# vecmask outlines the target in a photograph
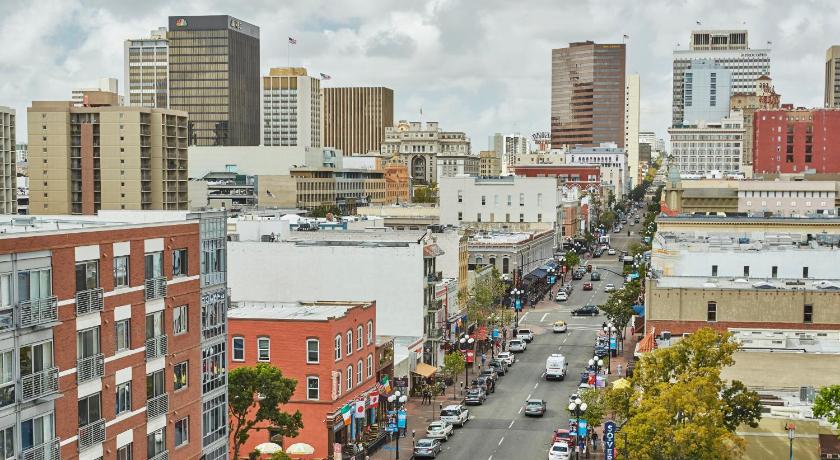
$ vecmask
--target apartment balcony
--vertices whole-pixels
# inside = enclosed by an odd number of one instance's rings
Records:
[[[443,301],[441,300],[435,300],[430,303],[428,307],[428,311],[438,311],[442,309],[443,307]]]
[[[95,288],[82,291],[76,292],[76,315],[79,316],[101,311],[103,310],[103,288]]]
[[[56,438],[41,444],[22,451],[20,455],[20,460],[61,460],[60,451],[60,439]]]
[[[167,293],[167,281],[166,277],[157,277],[145,280],[145,300],[152,300],[164,297]]]
[[[165,450],[161,452],[150,458],[149,460],[168,460],[168,450]]]
[[[427,275],[427,279],[428,283],[436,283],[441,281],[442,279],[442,271],[440,271]]]
[[[163,416],[169,411],[169,396],[167,392],[147,400],[147,420],[150,420],[156,417]]]
[[[83,358],[77,360],[77,381],[79,384],[94,379],[104,377],[104,355],[100,353],[89,357]]]
[[[165,355],[168,350],[168,339],[166,335],[161,335],[149,339],[145,341],[146,353],[146,361],[149,361]]]
[[[21,397],[23,402],[40,398],[58,392],[58,368],[54,367],[41,371],[21,376]]]
[[[33,299],[28,301],[24,301],[19,304],[19,321],[20,327],[30,327],[55,322],[58,320],[57,315],[57,300],[55,296],[39,299]]]
[[[105,419],[100,419],[78,429],[78,450],[81,452],[104,442],[106,435]]]

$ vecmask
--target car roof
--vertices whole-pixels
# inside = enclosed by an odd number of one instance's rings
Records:
[[[449,405],[442,408],[445,410],[450,410],[459,409],[462,407],[459,405]]]
[[[526,400],[526,403],[543,403],[544,401],[545,400],[533,398],[531,399]]]

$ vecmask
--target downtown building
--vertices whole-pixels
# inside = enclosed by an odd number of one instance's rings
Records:
[[[556,149],[565,146],[584,145],[591,146],[612,141],[623,148],[625,139],[625,84],[626,48],[624,44],[597,44],[591,41],[571,43],[569,47],[552,50],[551,117],[551,146]]]
[[[828,48],[826,52],[825,74],[825,78],[824,89],[825,87],[824,104],[824,108],[840,108],[840,46],[835,45]]]
[[[754,91],[749,93],[736,93],[731,95],[729,106],[731,111],[738,111],[742,114],[745,130],[742,145],[742,171],[748,179],[753,176],[754,146],[754,115],[757,110],[773,110],[779,108],[781,96],[775,92],[771,77],[763,76],[756,79]]]
[[[577,146],[566,153],[566,165],[596,165],[600,170],[601,188],[611,191],[618,201],[622,200],[625,194],[630,191],[628,161],[626,152],[613,143],[604,143],[596,147]]]
[[[16,143],[16,111],[8,107],[0,106],[0,214],[17,214],[17,174],[16,169],[18,147]]]
[[[785,104],[781,109],[759,110],[754,111],[753,137],[754,135],[753,166],[754,174],[791,173],[840,173],[840,109],[815,109],[795,108]]]
[[[132,107],[169,108],[169,44],[167,38],[167,30],[164,26],[151,31],[149,37],[124,40],[124,70],[125,104]]]
[[[639,140],[640,120],[640,78],[639,74],[631,74],[626,76],[625,89],[624,143],[624,147],[627,154],[627,159],[629,171],[628,187],[631,189],[641,183],[643,178],[642,167],[641,149]]]
[[[104,458],[165,460],[169,458],[227,459],[226,316],[226,291],[223,260],[225,245],[224,214],[118,215],[91,217],[10,218],[0,223],[4,231],[0,243],[0,262],[3,266],[0,288],[0,364],[3,381],[0,396],[0,432],[5,456],[27,459],[77,458],[81,460]],[[209,292],[219,292],[211,298],[204,298]]]
[[[339,149],[346,155],[363,155],[379,151],[385,137],[385,129],[394,125],[394,91],[386,87],[324,87],[321,96],[323,104],[323,145]]]
[[[380,154],[387,159],[404,164],[408,167],[413,186],[429,184],[438,179],[436,156],[470,156],[470,140],[464,132],[454,132],[444,131],[440,129],[437,122],[409,122],[402,120],[395,126],[385,128],[385,139],[380,148]]]
[[[271,68],[268,75],[262,77],[263,89],[263,146],[287,146],[322,147],[321,128],[322,124],[320,79],[308,76],[306,68]]]
[[[700,122],[695,125],[681,125],[667,129],[671,137],[671,160],[677,167],[680,175],[701,177],[710,176],[717,178],[725,176],[739,176],[743,174],[742,167],[742,160],[743,139],[746,131],[743,120],[743,113],[734,110],[729,116],[715,123]]]
[[[170,16],[168,25],[169,55],[169,108],[190,113],[189,145],[205,146],[248,146],[260,144],[260,83],[259,79],[260,51],[259,27],[227,15],[209,16]]]

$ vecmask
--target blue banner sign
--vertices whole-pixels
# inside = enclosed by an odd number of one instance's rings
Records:
[[[615,440],[616,426],[615,422],[611,421],[607,421],[605,424],[603,439],[604,444],[605,460],[615,460]]]

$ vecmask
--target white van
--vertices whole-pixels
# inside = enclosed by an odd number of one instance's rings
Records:
[[[564,380],[566,374],[567,366],[568,365],[565,358],[562,354],[552,354],[547,358],[546,362],[545,379],[549,380],[553,379]]]

